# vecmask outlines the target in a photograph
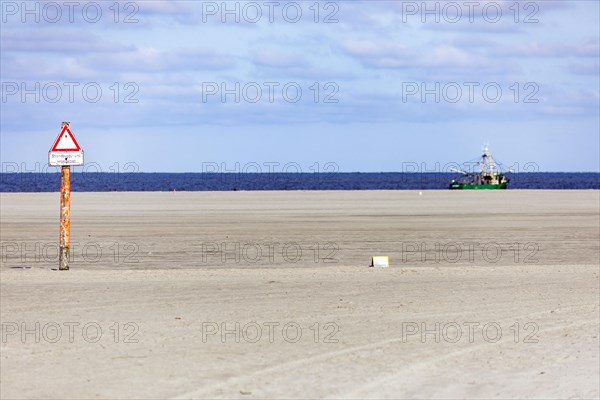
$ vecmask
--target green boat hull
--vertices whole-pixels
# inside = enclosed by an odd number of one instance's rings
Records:
[[[453,183],[449,185],[449,189],[454,190],[487,190],[506,189],[508,185],[508,182],[503,182],[499,184],[485,184],[457,183]]]

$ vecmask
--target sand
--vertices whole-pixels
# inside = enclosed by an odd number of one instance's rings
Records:
[[[58,194],[0,194],[2,255],[0,271],[0,317],[2,324],[0,367],[0,398],[454,398],[599,398],[599,349],[600,191],[525,191],[509,190],[473,192],[415,191],[318,192],[72,193],[72,270],[57,272]],[[372,255],[389,255],[391,268],[368,267]]]

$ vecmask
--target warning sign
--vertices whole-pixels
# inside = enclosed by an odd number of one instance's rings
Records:
[[[69,124],[64,124],[63,128],[54,143],[49,152],[49,165],[51,166],[84,165],[83,150],[75,138],[72,132],[69,128]]]

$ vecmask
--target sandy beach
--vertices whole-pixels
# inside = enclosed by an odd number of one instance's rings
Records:
[[[1,214],[0,318],[2,323],[0,370],[0,397],[7,398],[552,398],[599,398],[599,352],[600,192],[596,191],[504,191],[216,192],[106,193],[73,193],[71,214],[72,270],[58,272],[58,193],[0,194]],[[391,268],[368,268],[372,255],[389,255]]]

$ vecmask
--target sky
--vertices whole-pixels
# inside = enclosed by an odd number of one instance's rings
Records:
[[[439,172],[480,156],[483,144],[488,144],[495,158],[516,172],[557,171],[600,171],[599,1],[249,1],[110,1],[43,2],[1,1],[0,58],[1,77],[0,154],[3,172],[54,172],[57,167],[47,167],[48,153],[64,121],[70,121],[72,130],[85,153],[85,165],[75,171],[132,172]]]

